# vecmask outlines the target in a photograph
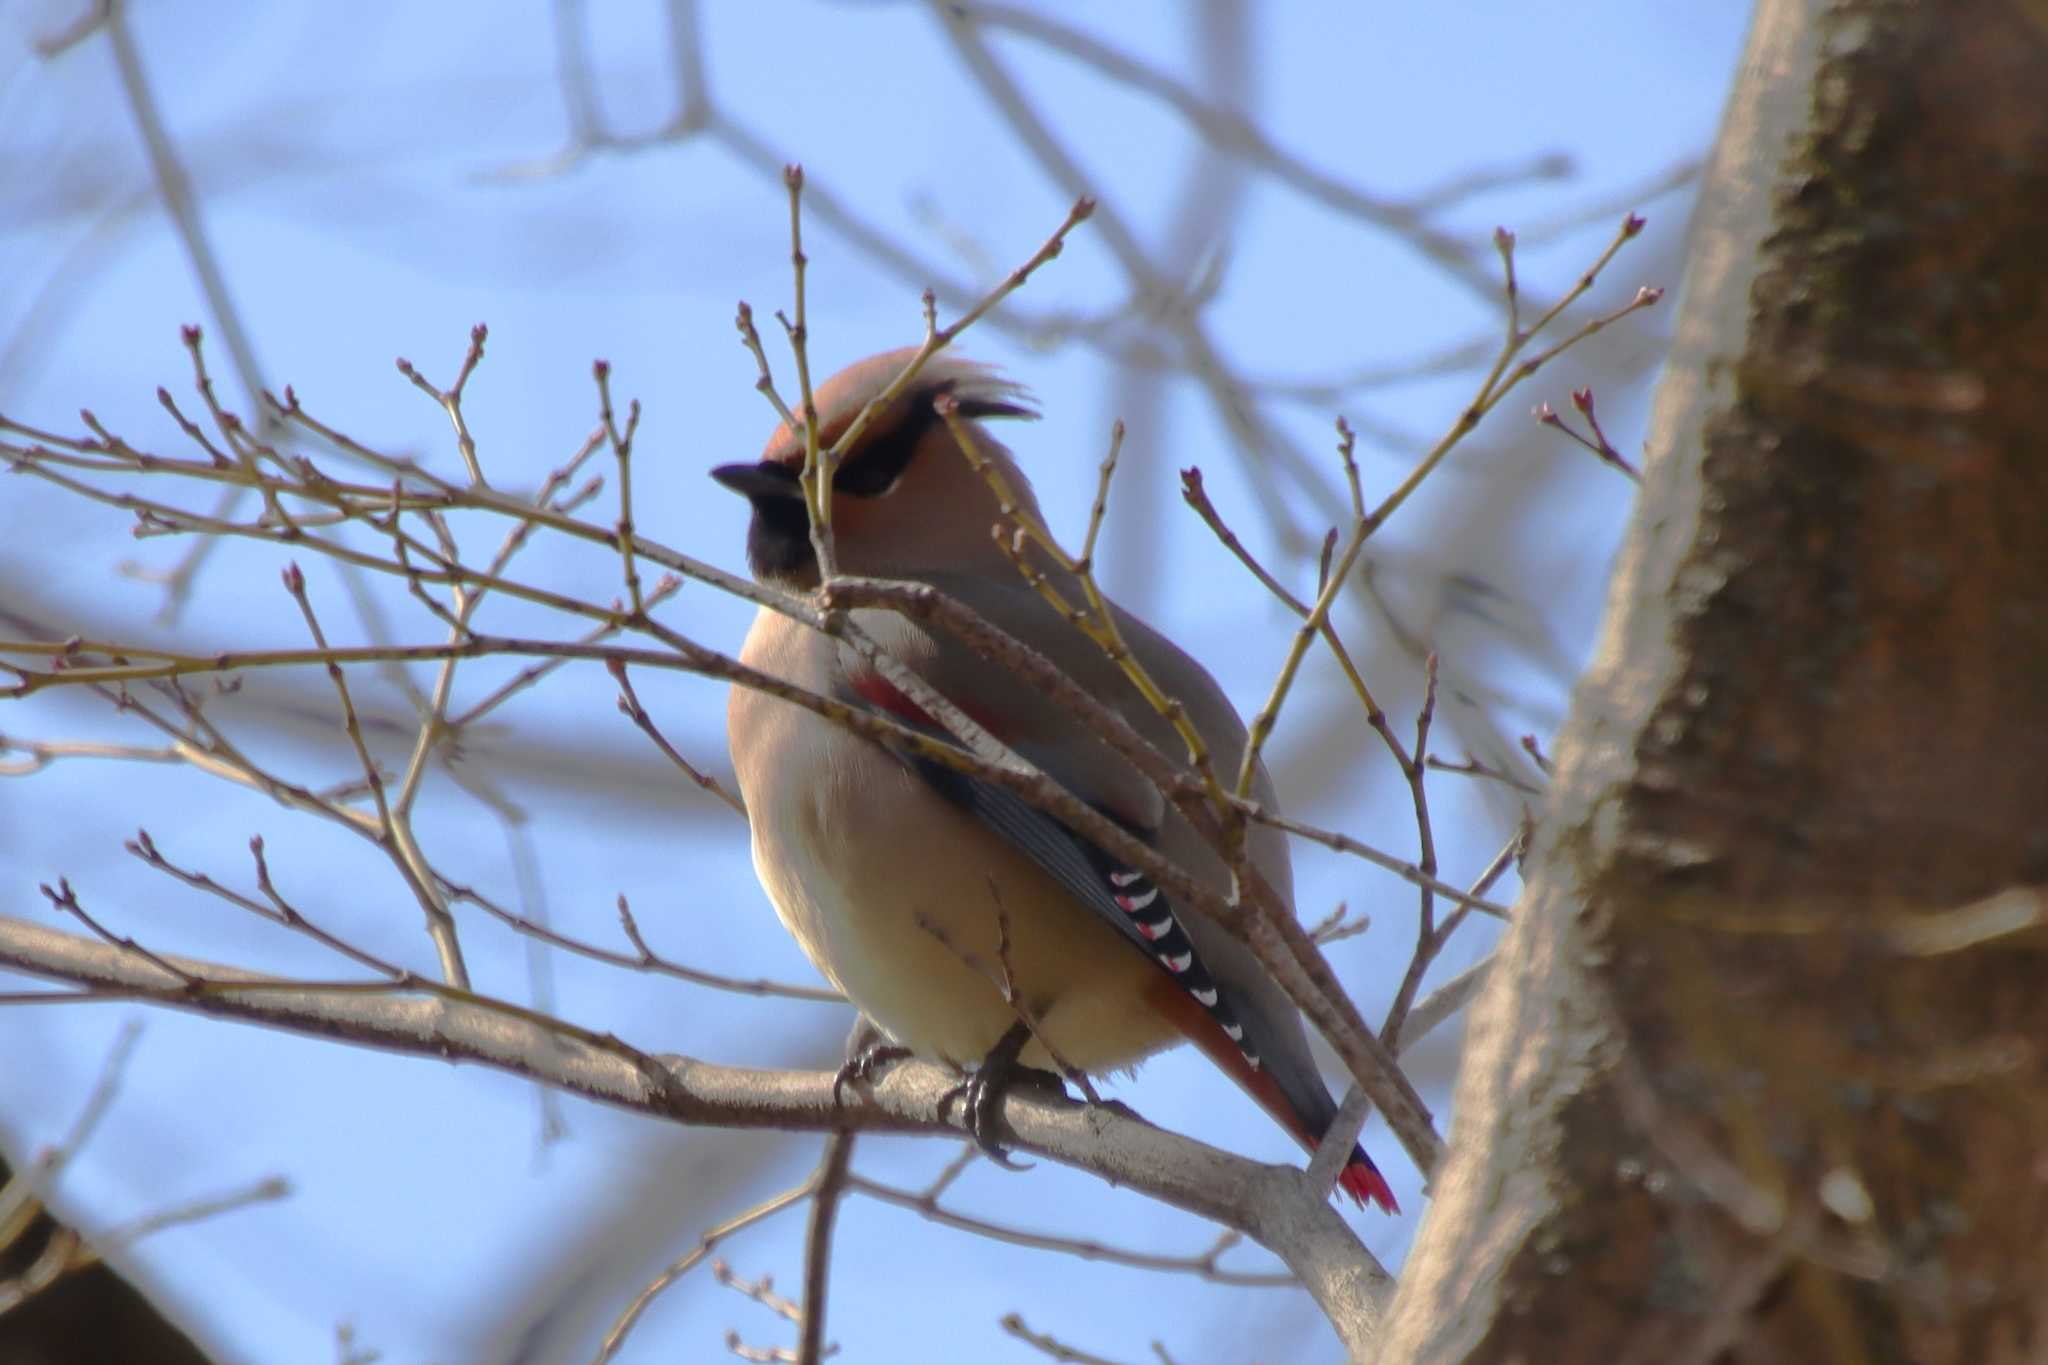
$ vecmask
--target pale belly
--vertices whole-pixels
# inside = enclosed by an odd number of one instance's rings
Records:
[[[867,742],[817,722],[800,753],[758,777],[745,794],[753,818],[755,867],[781,919],[820,970],[890,1037],[925,1057],[974,1066],[1020,1018],[1003,991],[1006,981],[1065,1063],[1093,1073],[1125,1068],[1180,1038],[1145,997],[1160,973],[1147,957],[997,837],[960,812],[894,759],[878,762]],[[1027,1065],[1052,1064],[1035,1043],[1024,1055]]]

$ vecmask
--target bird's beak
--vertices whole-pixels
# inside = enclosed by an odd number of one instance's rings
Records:
[[[803,497],[798,473],[786,464],[774,461],[763,461],[758,463],[738,463],[719,466],[710,471],[710,476],[721,485],[752,500],[789,498],[794,499]]]

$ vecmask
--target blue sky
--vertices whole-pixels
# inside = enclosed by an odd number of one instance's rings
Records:
[[[444,418],[392,369],[401,354],[445,381],[479,319],[492,331],[468,404],[485,469],[504,487],[533,487],[592,426],[591,359],[646,406],[634,483],[644,534],[738,568],[745,517],[703,471],[754,454],[772,423],[731,325],[738,298],[766,316],[789,298],[784,190],[728,142],[695,138],[569,158],[556,11],[539,5],[205,7],[142,2],[131,16],[135,42],[264,376],[362,440],[459,468]],[[90,1230],[275,1173],[294,1182],[291,1199],[157,1235],[124,1259],[224,1361],[331,1360],[338,1323],[400,1363],[580,1359],[639,1284],[711,1225],[807,1171],[818,1139],[681,1132],[569,1102],[569,1137],[546,1144],[533,1090],[510,1079],[105,1003],[13,1011],[0,1058],[0,1129],[15,1159],[63,1133],[125,1020],[146,1024],[114,1108],[58,1186],[54,1202]],[[994,31],[988,44],[1106,210],[1017,300],[1010,318],[1087,317],[1090,329],[980,328],[962,346],[1033,388],[1046,411],[1013,439],[1057,528],[1078,537],[1111,419],[1132,425],[1102,561],[1106,587],[1198,654],[1246,711],[1263,697],[1287,643],[1288,623],[1178,502],[1176,468],[1200,464],[1216,503],[1284,579],[1313,582],[1313,542],[1341,505],[1330,420],[1352,417],[1368,491],[1387,491],[1471,393],[1472,370],[1297,399],[1259,389],[1267,445],[1248,451],[1189,377],[1129,362],[1163,334],[1133,302],[1115,223],[1170,288],[1205,280],[1204,331],[1234,373],[1273,384],[1323,382],[1498,333],[1498,299],[1446,274],[1408,242],[1199,144],[1169,108],[1022,34]],[[1565,158],[1569,174],[1516,177],[1430,215],[1490,273],[1495,224],[1522,232],[1524,288],[1551,295],[1597,252],[1633,194],[1652,224],[1594,296],[1611,308],[1644,282],[1677,289],[1689,192],[1647,189],[1708,146],[1742,37],[1740,5],[1250,6],[1224,41],[1200,43],[1192,4],[1031,7],[1252,116],[1272,141],[1326,177],[1404,202],[1470,177]],[[821,370],[918,337],[924,275],[983,285],[1035,248],[1070,200],[974,79],[922,4],[705,4],[700,31],[711,96],[726,119],[917,259],[903,271],[814,217],[809,319]],[[1412,724],[1418,640],[1443,656],[1447,692],[1435,753],[1514,758],[1520,733],[1549,734],[1590,638],[1630,486],[1526,417],[1589,382],[1616,443],[1633,455],[1670,303],[1541,374],[1387,528],[1344,628],[1392,712]],[[65,430],[83,405],[139,446],[184,452],[154,390],[190,391],[178,325],[207,324],[224,397],[247,410],[179,237],[160,208],[104,34],[46,62],[31,47],[71,17],[75,1],[9,6],[0,42],[0,412]],[[608,678],[571,670],[501,714],[465,759],[524,813],[521,833],[437,777],[422,805],[422,835],[450,875],[514,900],[538,894],[565,929],[610,942],[621,891],[654,941],[695,966],[811,981],[755,885],[737,820],[678,784],[615,710]],[[0,786],[4,914],[48,917],[35,883],[67,875],[110,922],[155,947],[315,976],[337,970],[317,949],[166,881],[119,851],[139,825],[176,861],[246,883],[252,833],[305,913],[425,969],[428,945],[396,879],[355,841],[189,769],[73,761]],[[994,1325],[1006,1311],[1111,1359],[1144,1360],[1155,1337],[1180,1361],[1337,1359],[1337,1345],[1298,1291],[1233,1288],[988,1243],[859,1198],[844,1209],[831,1332],[849,1360],[1042,1360]],[[220,646],[301,641],[268,546],[216,553],[175,628],[155,621],[162,590],[118,569],[172,563],[176,545],[131,540],[122,517],[13,478],[0,488],[0,585],[60,627]],[[727,996],[558,958],[557,1009],[647,1047],[748,1064],[827,1064],[847,1024],[841,1009]],[[1329,666],[1316,663],[1272,750],[1289,809],[1409,856],[1407,799]],[[1212,1229],[1047,1163],[1020,1177],[979,1164],[954,1189],[962,1208],[1017,1225],[1171,1253],[1200,1253]],[[597,110],[617,134],[657,130],[677,107],[665,7],[578,6]],[[1375,924],[1331,953],[1371,1018],[1386,1007],[1413,932],[1413,894],[1358,863],[1304,849],[1296,870],[1306,919],[1345,902]],[[1266,1160],[1298,1160],[1290,1142],[1197,1057],[1170,1054],[1114,1090],[1153,1120]],[[700,1270],[655,1306],[622,1360],[788,1343],[781,1323]],[[307,781],[338,781],[350,767],[320,690],[252,682],[219,716]],[[1517,808],[1498,788],[1433,778],[1445,876],[1471,877],[1511,831]],[[723,767],[721,690],[699,680],[644,679],[643,695],[684,753]],[[84,698],[56,696],[0,709],[0,735],[139,742],[138,731]],[[1378,1124],[1367,1133],[1408,1214],[1355,1219],[1369,1246],[1397,1264],[1427,1203],[1398,1147]],[[800,1282],[801,1214],[762,1226],[723,1249],[741,1275]],[[954,1155],[948,1143],[867,1140],[856,1163],[871,1178],[915,1187]],[[527,991],[525,943],[479,923],[468,939],[480,983],[507,996]],[[748,610],[692,586],[667,619],[710,644],[736,649]],[[528,574],[601,599],[617,591],[614,561],[536,547]],[[309,562],[313,597],[337,635],[365,635],[341,579]],[[398,590],[378,589],[393,639],[436,639],[441,630]],[[1416,1066],[1446,1125],[1450,1035]],[[1484,953],[1483,927],[1448,950],[1435,981]],[[364,674],[365,704],[402,723],[399,694]],[[457,684],[474,697],[504,673],[479,666]],[[1613,209],[1558,235],[1541,230],[1601,204]]]

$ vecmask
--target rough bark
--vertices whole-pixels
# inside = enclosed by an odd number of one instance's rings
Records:
[[[1382,1360],[2020,1362],[2048,1349],[2048,499],[2048,16],[2017,0],[1764,0],[1702,200],[1699,246],[1654,423],[1649,477],[1613,586],[1599,655],[1576,695],[1524,900],[1473,1020],[1449,1164],[1395,1304]]]

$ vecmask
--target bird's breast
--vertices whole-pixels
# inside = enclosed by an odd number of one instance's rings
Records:
[[[976,1064],[1019,1017],[1005,990],[1034,1017],[1068,1063],[1093,1072],[1128,1066],[1179,1036],[1144,994],[1159,969],[1010,845],[946,800],[892,753],[788,702],[752,693],[732,703],[735,765],[751,819],[755,869],[780,918],[818,968],[885,1032],[921,1054],[965,1065]],[[1035,1047],[1026,1059],[1043,1066],[1050,1061]],[[794,678],[820,690],[825,678]]]

